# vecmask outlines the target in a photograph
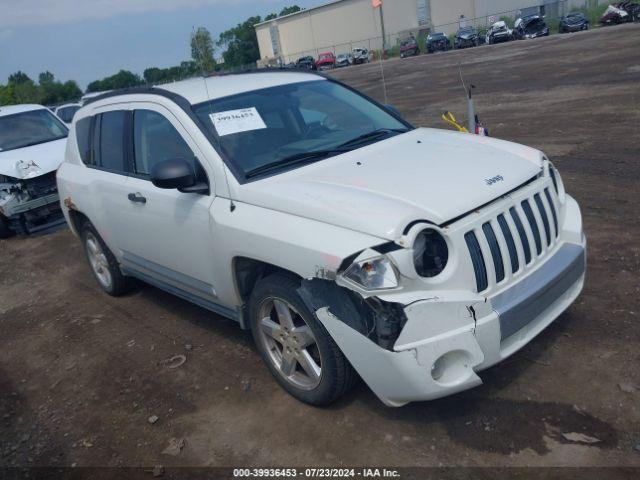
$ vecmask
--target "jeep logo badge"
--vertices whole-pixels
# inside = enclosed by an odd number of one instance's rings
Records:
[[[504,180],[504,178],[500,175],[498,175],[493,177],[485,179],[486,185],[490,186],[496,183]]]

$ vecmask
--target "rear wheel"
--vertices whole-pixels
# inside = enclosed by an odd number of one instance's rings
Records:
[[[81,236],[85,250],[85,252],[93,274],[101,288],[110,295],[117,296],[124,294],[130,289],[132,283],[130,278],[124,276],[120,270],[119,265],[115,257],[106,245],[91,223],[88,221],[83,224],[81,231]]]
[[[337,399],[353,386],[357,378],[355,372],[333,339],[311,311],[307,307],[297,291],[301,282],[294,276],[278,273],[262,279],[251,294],[250,305],[251,330],[257,347],[265,363],[280,385],[290,394],[301,401],[314,405],[326,405]]]
[[[0,239],[5,239],[10,237],[14,235],[15,233],[9,226],[9,222],[8,220],[4,215],[0,214]]]

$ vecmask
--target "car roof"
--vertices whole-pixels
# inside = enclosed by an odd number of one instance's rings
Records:
[[[76,106],[81,107],[82,105],[81,103],[71,102],[69,103],[62,104],[57,106],[56,109],[66,108],[68,107],[72,107]]]
[[[301,82],[325,79],[320,75],[289,70],[284,72],[261,72],[212,76],[205,78],[201,77],[157,86],[156,88],[180,95],[193,105],[208,101],[255,90]]]
[[[44,109],[48,110],[47,108],[41,105],[35,104],[24,104],[20,105],[14,105],[4,106],[0,107],[0,116],[4,116],[9,115],[31,111],[36,110]]]

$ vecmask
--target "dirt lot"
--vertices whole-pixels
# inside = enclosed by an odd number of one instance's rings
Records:
[[[331,408],[317,409],[300,404],[280,389],[264,367],[246,332],[206,311],[145,285],[124,298],[114,299],[101,293],[89,270],[79,244],[67,230],[39,238],[17,238],[0,242],[0,465],[146,466],[151,465],[355,465],[436,466],[613,465],[640,466],[640,435],[640,284],[640,224],[638,217],[640,122],[640,24],[388,62],[384,63],[389,100],[415,125],[445,127],[438,114],[447,108],[463,116],[466,101],[457,75],[460,62],[467,81],[477,85],[477,108],[492,135],[542,148],[561,169],[567,189],[581,203],[589,242],[588,282],[580,299],[529,347],[483,374],[484,386],[449,398],[390,410],[362,384]],[[384,99],[378,63],[336,71],[335,76],[380,100]],[[562,433],[580,432],[600,441],[590,445],[568,441]],[[184,439],[184,447],[176,457],[162,453],[171,438]],[[162,361],[178,354],[186,355],[186,364],[172,370]],[[147,422],[151,414],[159,417],[155,425]]]

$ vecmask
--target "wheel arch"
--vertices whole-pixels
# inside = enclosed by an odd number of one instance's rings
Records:
[[[80,236],[82,227],[86,222],[90,222],[90,219],[83,213],[75,209],[68,209],[69,222],[69,226],[72,231],[76,236]]]

